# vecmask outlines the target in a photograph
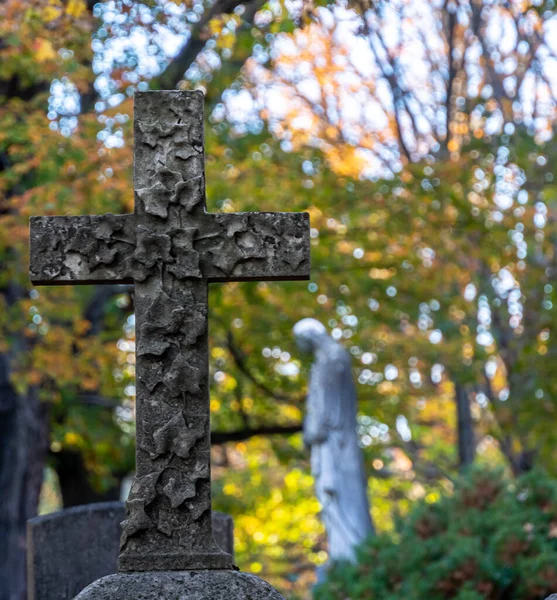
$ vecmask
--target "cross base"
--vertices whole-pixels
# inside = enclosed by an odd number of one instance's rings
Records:
[[[121,555],[119,561],[119,572],[170,571],[178,571],[195,569],[206,570],[222,570],[233,569],[232,556],[217,549],[215,552],[208,553],[174,554],[176,555],[166,553],[154,554]]]
[[[76,596],[75,600],[136,600],[140,598],[144,600],[247,600],[285,600],[281,594],[266,582],[251,574],[232,571],[201,571],[121,573],[102,578],[93,583]]]

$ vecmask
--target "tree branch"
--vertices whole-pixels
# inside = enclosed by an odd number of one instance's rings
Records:
[[[79,404],[85,406],[91,406],[103,408],[108,408],[113,409],[121,405],[121,401],[117,399],[108,398],[98,395],[94,393],[84,393],[76,397]]]
[[[445,125],[446,129],[445,144],[446,149],[451,138],[450,133],[450,127],[452,100],[455,79],[457,71],[454,59],[454,35],[457,22],[456,17],[456,10],[448,11],[447,6],[448,2],[445,2],[445,11],[447,15],[446,24],[447,51],[448,77],[447,88],[445,102]]]
[[[294,404],[298,404],[303,401],[304,397],[290,397],[276,392],[259,379],[251,372],[246,363],[245,356],[241,350],[237,345],[230,330],[227,334],[227,347],[237,367],[243,375],[244,375],[263,393],[279,402],[283,402]]]
[[[376,62],[391,91],[393,102],[393,114],[396,126],[396,133],[402,154],[410,161],[410,152],[403,137],[402,128],[399,112],[400,107],[404,108],[403,92],[399,84],[395,75],[395,69],[393,64],[391,64],[389,54],[384,42],[376,30],[375,35],[379,41],[385,53],[389,65],[390,73],[385,67],[373,42],[372,35],[368,35],[370,48],[375,56]],[[368,32],[371,33],[368,27]]]
[[[239,5],[244,4],[245,8],[244,19],[245,23],[251,25],[255,14],[264,3],[264,0],[253,0],[246,2],[234,0],[218,0],[211,8],[190,31],[190,36],[177,56],[172,60],[161,74],[151,80],[151,87],[157,89],[174,89],[197,58],[200,52],[204,49],[209,37],[207,26],[212,19],[221,15],[232,13]]]
[[[493,88],[494,95],[499,104],[505,120],[509,120],[510,116],[507,108],[503,101],[510,100],[509,96],[506,91],[501,80],[496,72],[491,60],[490,53],[484,34],[481,30],[482,12],[483,4],[475,0],[470,3],[472,14],[472,29],[476,38],[480,43],[482,49],[483,59],[487,76]]]
[[[424,460],[420,455],[421,446],[413,440],[407,441],[403,440],[399,435],[400,443],[394,445],[401,449],[409,458],[412,463],[412,467],[415,473],[427,480],[436,480],[440,478],[445,478],[450,481],[454,480],[445,469],[429,460]]]
[[[227,432],[217,431],[211,433],[211,445],[218,445],[234,441],[243,441],[256,436],[281,435],[291,435],[302,431],[302,423],[294,425],[286,426],[275,425],[277,426],[264,426],[257,428],[248,428]]]
[[[273,425],[257,427],[246,426],[240,429],[228,431],[216,431],[211,433],[211,445],[221,445],[228,442],[243,441],[256,436],[283,435],[291,435],[302,431],[302,423],[290,425]],[[121,402],[117,399],[103,397],[94,393],[89,394],[85,393],[80,395],[76,398],[81,405],[101,408],[112,409],[121,406]],[[0,355],[0,368],[3,364],[1,361],[4,355]],[[0,386],[4,380],[0,379]]]
[[[91,323],[91,327],[89,331],[89,335],[94,335],[100,333],[101,329],[102,321],[106,308],[106,304],[113,296],[129,292],[133,290],[133,286],[129,285],[122,285],[117,284],[113,285],[104,285],[96,286],[94,294],[89,303],[86,307],[84,313],[84,318]]]

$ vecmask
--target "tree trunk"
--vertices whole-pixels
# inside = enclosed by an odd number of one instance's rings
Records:
[[[116,474],[113,475],[118,479],[118,483],[102,493],[95,490],[91,485],[89,479],[89,475],[85,467],[81,453],[63,450],[55,455],[55,468],[58,476],[63,505],[65,508],[73,506],[106,501],[119,500],[120,494],[121,481],[125,475]]]
[[[457,425],[458,445],[459,467],[462,469],[472,464],[474,460],[476,447],[475,442],[474,429],[469,397],[465,386],[456,382],[454,383],[455,391],[455,398],[457,410]]]
[[[514,476],[518,477],[530,471],[534,468],[537,456],[537,451],[533,449],[532,450],[524,449],[517,451],[513,451],[513,439],[510,434],[502,437],[499,441],[500,450],[507,460]]]
[[[10,381],[9,355],[0,353],[0,583],[0,600],[26,600],[26,521],[36,515],[48,443],[48,406],[40,401],[36,389],[30,389],[26,395],[18,395]]]

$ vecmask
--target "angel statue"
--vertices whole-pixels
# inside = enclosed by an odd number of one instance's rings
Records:
[[[303,352],[313,352],[314,360],[311,368],[306,415],[304,422],[304,444],[311,449],[311,469],[315,482],[316,494],[322,508],[321,516],[327,531],[329,562],[345,560],[353,562],[355,558],[355,547],[374,532],[367,495],[367,480],[356,428],[356,392],[352,377],[350,356],[342,346],[328,335],[325,327],[316,319],[304,318],[294,325],[294,335],[298,346]],[[323,570],[318,575],[318,580],[323,577]]]

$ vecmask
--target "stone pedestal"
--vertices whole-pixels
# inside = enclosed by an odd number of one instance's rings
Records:
[[[74,600],[284,600],[284,597],[266,582],[253,575],[230,570],[205,570],[201,571],[173,571],[122,573],[107,576],[94,582],[78,595]]]

